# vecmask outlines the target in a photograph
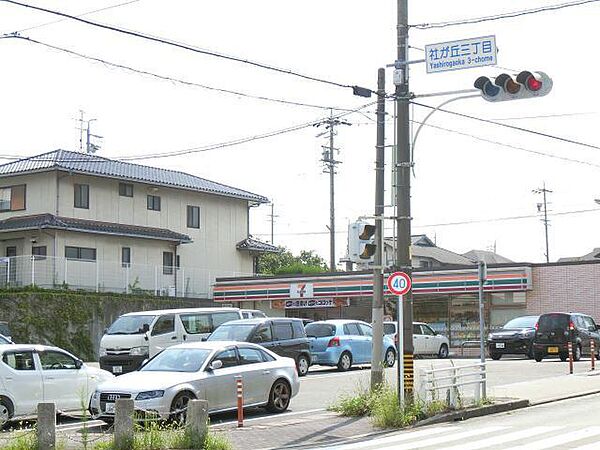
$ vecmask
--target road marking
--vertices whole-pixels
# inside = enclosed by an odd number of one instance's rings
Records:
[[[328,450],[339,450],[364,449],[366,445],[380,446],[389,443],[395,444],[404,441],[409,440],[423,436],[429,436],[454,430],[456,429],[455,427],[445,426],[444,427],[430,428],[414,431],[403,432],[400,434],[367,441],[363,441],[351,444],[343,445],[332,447],[328,446]]]
[[[79,429],[85,427],[83,426],[90,427],[94,427],[101,426],[107,424],[101,420],[92,420],[85,422],[80,422],[69,424],[57,425],[56,428],[57,431],[69,431]]]
[[[500,426],[492,426],[490,427],[484,427],[473,430],[466,431],[428,439],[416,442],[392,447],[396,450],[400,450],[417,449],[446,443],[474,437],[480,435],[497,432],[505,429],[508,427]]]
[[[478,450],[486,447],[518,440],[524,438],[529,438],[541,434],[559,430],[565,427],[555,426],[542,426],[538,427],[534,427],[527,429],[506,434],[502,434],[485,439],[469,443],[465,443],[452,447],[445,447],[445,450]]]
[[[571,443],[579,440],[588,439],[594,436],[600,435],[600,427],[596,426],[592,426],[580,430],[562,434],[545,439],[533,442],[523,446],[513,447],[507,450],[540,450],[558,446],[564,444]]]
[[[247,422],[263,420],[277,418],[284,418],[292,416],[302,415],[307,414],[311,414],[317,412],[328,411],[324,408],[320,408],[318,409],[307,410],[301,411],[296,411],[275,415],[268,415],[246,419],[244,419],[245,424]],[[211,424],[211,426],[217,427],[222,425],[237,424],[237,419],[233,420],[225,421]]]

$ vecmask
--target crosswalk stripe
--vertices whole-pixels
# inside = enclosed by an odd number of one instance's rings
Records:
[[[489,446],[505,443],[546,433],[559,430],[565,427],[547,426],[540,426],[505,434],[498,435],[488,438],[469,443],[465,443],[452,447],[445,447],[444,450],[476,450],[485,448]]]
[[[395,445],[389,448],[396,450],[401,450],[418,449],[430,446],[437,445],[477,436],[489,433],[493,433],[499,431],[504,430],[508,427],[500,426],[493,426],[491,427],[485,427],[474,430],[472,430],[431,438],[417,441],[401,445]]]
[[[455,427],[443,426],[442,427],[430,428],[413,431],[408,431],[393,435],[381,438],[349,444],[336,446],[332,447],[328,447],[328,450],[342,450],[365,449],[368,447],[374,447],[381,448],[381,445],[392,443],[396,443],[421,437],[450,432],[456,429]]]
[[[541,450],[557,446],[592,437],[600,434],[600,426],[592,426],[594,427],[589,427],[579,430],[558,435],[538,441],[534,441],[522,446],[514,447],[506,450]]]
[[[593,443],[574,448],[571,450],[598,450],[599,446],[598,442],[593,442]]]

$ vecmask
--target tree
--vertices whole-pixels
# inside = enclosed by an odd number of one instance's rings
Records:
[[[313,251],[302,250],[298,256],[294,256],[287,248],[279,246],[280,253],[269,253],[259,256],[258,261],[258,273],[266,275],[312,274],[313,273],[320,273],[328,270],[328,266],[325,260],[319,256]]]

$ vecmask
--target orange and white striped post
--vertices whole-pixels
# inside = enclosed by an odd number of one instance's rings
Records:
[[[591,339],[590,343],[591,357],[591,369],[592,371],[595,370],[595,343],[594,339]]]
[[[236,381],[237,399],[237,424],[238,428],[243,427],[243,388],[242,377],[243,376],[239,375],[235,377]]]
[[[568,345],[568,351],[569,369],[569,373],[572,374],[573,374],[573,348],[571,340],[569,338]]]

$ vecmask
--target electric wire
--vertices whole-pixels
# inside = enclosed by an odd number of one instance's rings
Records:
[[[173,40],[115,26],[93,21],[58,11],[24,3],[13,0],[0,0],[2,2],[35,10],[44,12],[76,21],[95,27],[111,31],[125,35],[189,51],[196,53],[215,57],[240,63],[296,77],[315,82],[343,88],[353,88],[358,87],[305,74],[255,61],[214,51],[199,48],[190,44],[180,42]],[[369,90],[372,94],[376,91]]]
[[[191,87],[195,87],[222,93],[264,101],[272,102],[316,109],[344,111],[353,111],[349,108],[345,108],[312,104],[271,97],[249,94],[244,92],[214,87],[156,73],[109,61],[101,58],[88,55],[71,50],[28,37],[17,35],[7,35],[5,36],[0,36],[0,39],[8,39],[12,38],[22,40],[42,46],[50,49],[95,62],[118,69],[158,79]]]
[[[600,0],[579,0],[569,2],[545,6],[530,9],[479,17],[469,19],[465,19],[450,21],[409,25],[410,27],[422,30],[429,29],[440,28],[493,21],[540,13],[550,11],[554,11],[567,8],[579,6],[591,3],[596,3]]]

